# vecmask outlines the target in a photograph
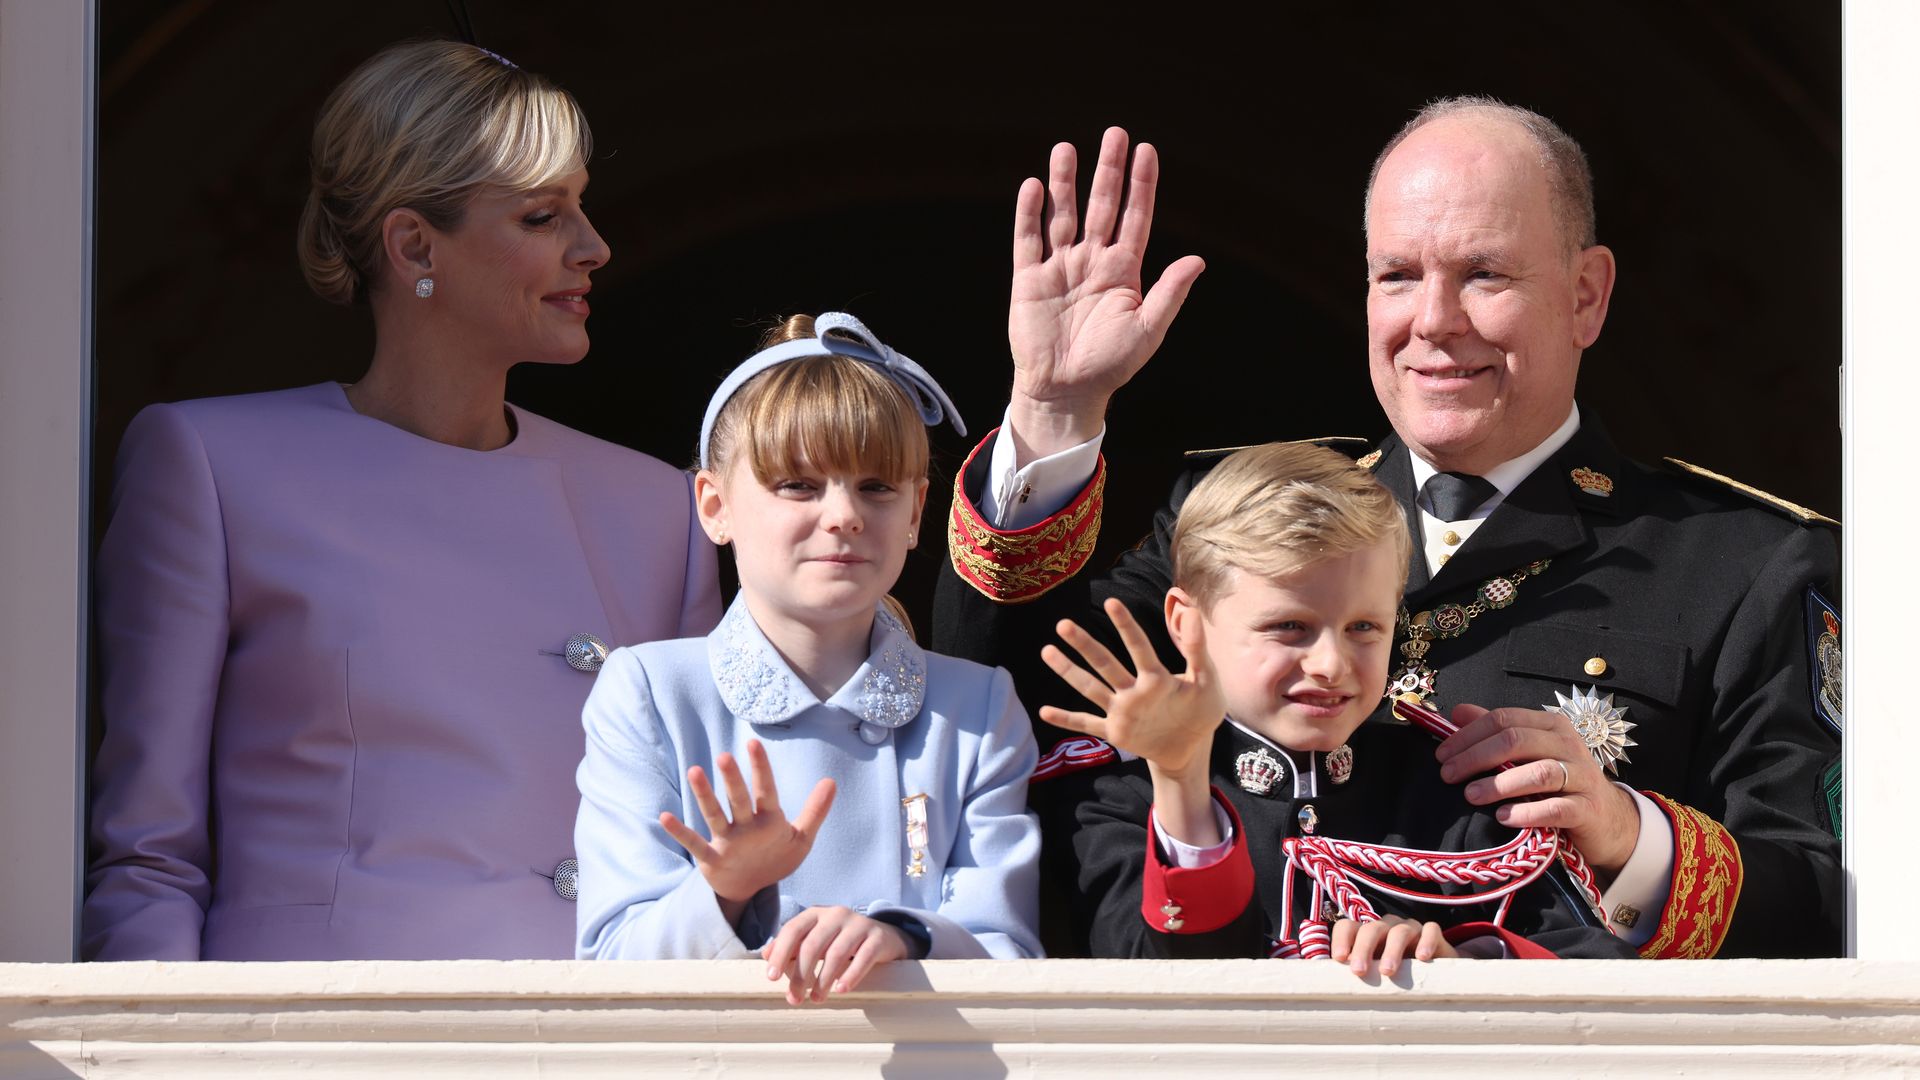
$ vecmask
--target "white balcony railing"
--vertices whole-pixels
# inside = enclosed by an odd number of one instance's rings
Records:
[[[1154,962],[1150,961],[935,962],[883,968],[864,989],[821,1006],[789,1008],[756,962],[379,962],[236,964],[0,965],[0,1076],[17,1077],[488,1076],[704,1075],[763,1076],[1098,1074],[1120,1076],[1369,1074],[1402,1068],[1429,1076],[1663,1074],[1797,1077],[1920,1070],[1920,964],[1838,961],[1501,962],[1446,961],[1417,966],[1394,983],[1362,982],[1334,963],[1291,961]]]

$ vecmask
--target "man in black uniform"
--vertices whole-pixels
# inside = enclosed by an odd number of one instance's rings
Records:
[[[1368,193],[1369,349],[1373,385],[1395,433],[1362,459],[1403,503],[1415,539],[1392,691],[1451,709],[1462,730],[1439,748],[1437,768],[1507,825],[1562,827],[1601,875],[1611,925],[1647,957],[1838,955],[1844,903],[1837,842],[1821,822],[1822,775],[1838,745],[1817,717],[1807,615],[1838,578],[1834,539],[1816,516],[1694,470],[1646,467],[1624,458],[1573,400],[1580,355],[1600,334],[1614,280],[1614,255],[1595,241],[1590,178],[1579,147],[1543,116],[1474,98],[1429,105],[1382,152]],[[1074,702],[1036,660],[1059,615],[1102,625],[1092,606],[1113,595],[1155,630],[1169,577],[1165,550],[1174,511],[1196,477],[1183,478],[1148,541],[1101,577],[1080,573],[1097,531],[1104,472],[1096,454],[1107,400],[1154,352],[1201,266],[1185,258],[1142,296],[1138,269],[1150,224],[1157,160],[1146,145],[1135,155],[1131,195],[1120,213],[1127,140],[1108,132],[1078,239],[1072,148],[1056,147],[1050,178],[1052,213],[1044,222],[1041,184],[1024,185],[1016,220],[1012,339],[1017,378],[1006,428],[976,451],[961,475],[950,532],[954,571],[940,583],[934,646],[1010,666],[1028,702]],[[1098,763],[1110,753],[1086,740],[1064,741],[1041,774]],[[1047,779],[1033,797],[1047,814]]]

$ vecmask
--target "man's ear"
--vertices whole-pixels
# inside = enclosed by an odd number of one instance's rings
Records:
[[[1583,350],[1591,346],[1599,336],[1607,314],[1617,269],[1614,254],[1605,245],[1593,245],[1575,255],[1574,300],[1575,346]]]
[[[384,257],[396,280],[410,289],[415,280],[433,275],[433,247],[437,231],[417,212],[405,206],[389,211],[382,223],[382,248]]]
[[[728,522],[729,514],[724,492],[718,476],[711,471],[703,468],[697,471],[694,478],[694,495],[697,514],[702,528],[712,542],[723,546],[731,540]]]

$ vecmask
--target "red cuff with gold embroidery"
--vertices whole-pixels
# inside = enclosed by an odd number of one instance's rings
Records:
[[[1085,564],[1095,547],[1100,528],[1106,467],[1102,455],[1089,482],[1061,511],[1041,522],[1019,530],[999,531],[988,524],[965,493],[968,470],[996,437],[997,428],[973,449],[957,474],[949,525],[949,547],[952,564],[960,577],[985,596],[998,603],[1013,604],[1034,600],[1075,575]]]
[[[1505,945],[1508,959],[1559,959],[1558,955],[1535,942],[1502,927],[1486,922],[1473,922],[1457,925],[1445,930],[1443,934],[1448,943],[1457,945],[1464,941],[1488,936],[1497,937]]]
[[[1639,951],[1644,959],[1703,959],[1715,956],[1723,944],[1740,895],[1744,874],[1737,842],[1723,826],[1702,812],[1648,790],[1644,793],[1667,816],[1673,829],[1674,862],[1670,892],[1655,934]]]
[[[1213,800],[1226,811],[1234,834],[1230,849],[1219,861],[1202,868],[1168,867],[1161,859],[1150,808],[1146,840],[1147,851],[1142,883],[1142,916],[1151,927],[1162,932],[1193,934],[1209,932],[1228,925],[1244,911],[1252,899],[1255,881],[1244,828],[1232,807],[1215,788]]]

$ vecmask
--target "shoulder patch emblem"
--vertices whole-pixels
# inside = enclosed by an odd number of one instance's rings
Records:
[[[1599,497],[1610,497],[1614,487],[1613,480],[1605,474],[1586,467],[1571,469],[1570,476],[1574,484],[1582,491],[1589,495]]]
[[[1376,449],[1359,458],[1355,463],[1362,468],[1371,470],[1377,466],[1383,457],[1383,450]]]
[[[1672,457],[1665,457],[1664,462],[1672,468],[1722,485],[1756,500],[1805,524],[1819,523],[1839,528],[1842,524],[1837,520],[1721,474]]]
[[[1837,737],[1843,731],[1843,665],[1840,616],[1831,603],[1815,588],[1808,586],[1805,600],[1812,703],[1815,713]]]

